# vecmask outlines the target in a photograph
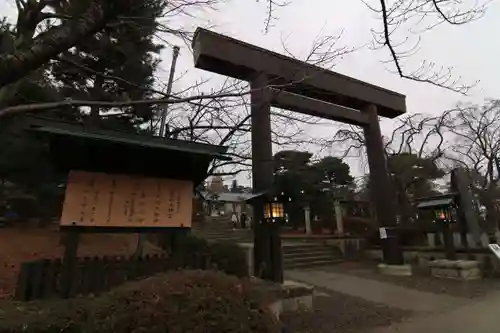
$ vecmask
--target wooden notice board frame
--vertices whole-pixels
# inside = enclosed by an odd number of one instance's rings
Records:
[[[161,178],[155,178],[132,175],[110,174],[74,170],[69,173],[60,225],[61,229],[77,229],[84,232],[135,232],[191,228],[193,182],[186,180],[177,180]]]

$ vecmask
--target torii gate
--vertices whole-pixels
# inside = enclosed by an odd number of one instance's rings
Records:
[[[401,94],[330,71],[303,62],[202,28],[197,28],[192,44],[194,52],[195,67],[249,82],[251,89],[251,110],[252,170],[253,188],[255,192],[265,191],[273,185],[273,171],[270,114],[271,106],[360,126],[364,128],[372,187],[372,199],[380,226],[386,228],[388,237],[383,240],[384,263],[391,265],[403,265],[403,258],[396,231],[396,217],[378,117],[394,118],[406,112],[405,96]],[[263,202],[255,204],[254,267],[259,268],[263,262],[267,268],[263,277],[278,282],[283,281],[282,255],[279,225],[268,225],[257,222],[263,220]]]

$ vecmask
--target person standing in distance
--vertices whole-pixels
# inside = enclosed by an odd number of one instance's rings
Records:
[[[238,222],[237,216],[235,212],[233,212],[231,217],[231,221],[233,226],[233,230],[235,230],[237,226],[237,222]]]
[[[240,219],[240,221],[242,229],[245,229],[246,227],[246,221],[247,219],[246,214],[245,212],[241,212]]]

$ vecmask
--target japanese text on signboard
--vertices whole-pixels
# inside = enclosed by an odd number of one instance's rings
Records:
[[[191,227],[192,198],[192,182],[188,181],[150,178],[124,175],[115,175],[77,171],[72,171],[69,176],[65,196],[61,225],[121,227]]]

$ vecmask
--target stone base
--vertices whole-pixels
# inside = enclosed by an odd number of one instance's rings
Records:
[[[430,261],[428,264],[432,276],[440,278],[456,279],[461,280],[475,280],[481,278],[481,274],[480,265],[478,261],[463,260],[453,260],[442,259],[438,260]]]
[[[269,308],[278,320],[282,312],[307,311],[312,311],[313,309],[314,287],[293,281],[284,281],[282,285],[273,284],[255,279],[256,283],[265,283],[268,288],[268,293],[274,294],[277,300],[269,304]]]
[[[410,265],[390,265],[382,263],[378,265],[378,269],[381,274],[399,276],[411,276],[412,274],[412,269]]]

